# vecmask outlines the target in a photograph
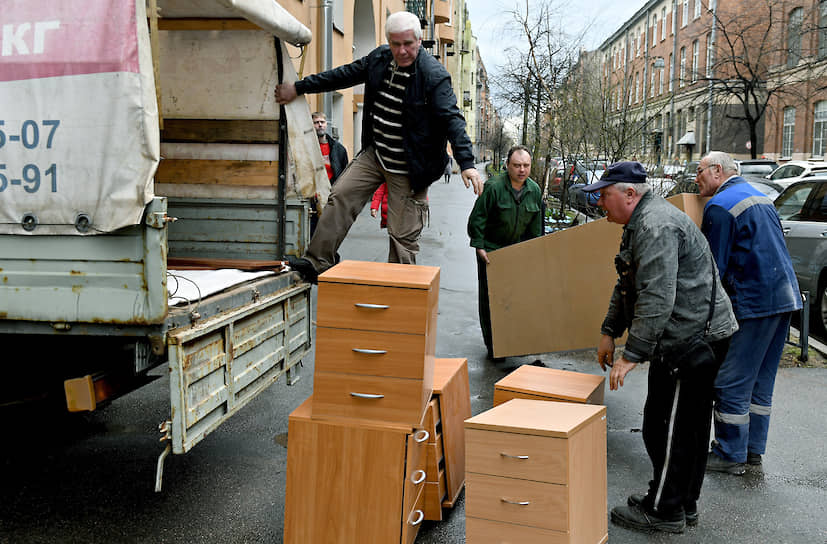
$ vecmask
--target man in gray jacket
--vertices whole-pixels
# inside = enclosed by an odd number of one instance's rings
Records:
[[[600,191],[599,205],[605,210],[609,221],[625,225],[619,252],[615,260],[619,276],[601,330],[598,361],[604,371],[611,366],[610,389],[616,390],[623,385],[626,375],[640,363],[650,361],[648,392],[644,410],[643,435],[645,445],[653,466],[653,476],[646,494],[632,494],[627,505],[614,508],[610,516],[614,523],[637,530],[657,530],[680,533],[687,524],[698,523],[697,502],[703,480],[711,421],[713,382],[728,347],[729,337],[738,329],[730,301],[717,278],[717,271],[708,245],[702,233],[688,216],[649,190],[643,166],[637,162],[620,162],[610,165],[599,182],[586,187],[587,191]],[[691,339],[702,334],[714,353],[705,365],[694,368],[677,368],[675,354],[687,349]],[[628,331],[623,354],[615,359],[615,341]]]

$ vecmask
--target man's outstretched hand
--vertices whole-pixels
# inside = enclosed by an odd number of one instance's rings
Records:
[[[464,170],[461,173],[462,179],[464,183],[466,188],[473,185],[473,190],[476,195],[481,195],[483,188],[483,183],[477,169],[472,167]]]

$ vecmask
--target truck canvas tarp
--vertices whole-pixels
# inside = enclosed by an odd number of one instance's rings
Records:
[[[0,72],[0,156],[0,234],[81,234],[110,231],[140,222],[145,206],[153,199],[152,178],[159,160],[159,131],[149,41],[143,2],[64,0],[57,2],[14,0],[3,3]]]

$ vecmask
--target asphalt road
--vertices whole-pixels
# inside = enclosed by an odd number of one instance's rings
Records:
[[[165,369],[156,369],[157,380],[99,412],[76,417],[42,418],[31,412],[5,413],[3,446],[0,450],[0,543],[280,543],[282,539],[288,413],[312,393],[313,356],[304,359],[303,380],[289,388],[281,380],[186,455],[167,458],[162,493],[154,493],[155,462],[162,449],[156,425],[169,417],[168,383]],[[827,462],[825,458],[827,369],[786,368],[779,372],[768,448],[763,471],[751,471],[744,477],[708,475],[700,505],[700,525],[679,536],[645,535],[608,525],[611,543],[669,542],[746,544],[767,543],[827,544]],[[450,184],[436,183],[430,192],[431,224],[424,232],[419,263],[441,267],[438,357],[467,357],[474,415],[492,407],[494,383],[519,365],[540,358],[547,366],[600,374],[593,351],[510,358],[498,365],[486,360],[476,316],[476,275],[473,252],[468,246],[465,221],[475,198],[454,175]],[[639,431],[646,386],[645,368],[630,374],[622,391],[605,393],[608,410],[608,507],[625,502],[626,495],[643,490],[651,471]],[[387,256],[386,232],[363,210],[340,252],[345,259],[383,261]],[[464,503],[462,499],[444,522],[425,522],[416,543],[464,543]]]

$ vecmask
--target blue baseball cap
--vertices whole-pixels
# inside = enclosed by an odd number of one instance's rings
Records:
[[[620,161],[612,164],[605,170],[599,181],[585,186],[581,191],[588,192],[594,192],[608,186],[619,182],[634,183],[645,183],[647,178],[647,174],[645,169],[642,164],[636,161]]]

